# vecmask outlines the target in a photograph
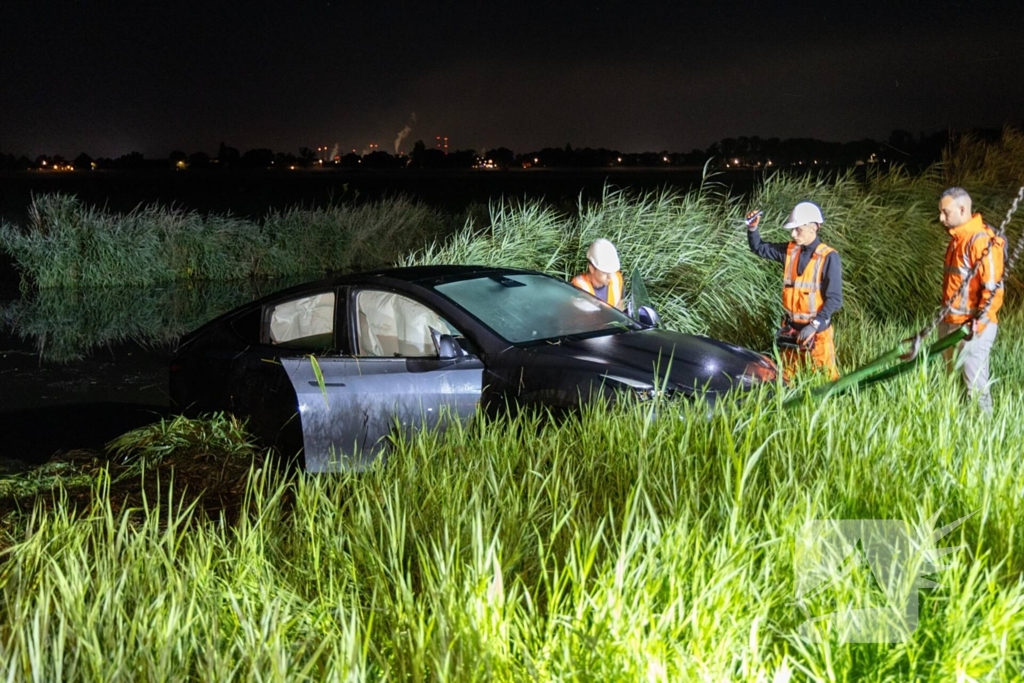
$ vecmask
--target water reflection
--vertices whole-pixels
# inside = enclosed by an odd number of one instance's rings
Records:
[[[278,279],[272,281],[193,284],[146,288],[115,288],[39,291],[0,300],[0,380],[5,388],[0,394],[0,431],[5,437],[0,447],[0,478],[44,462],[58,451],[69,452],[79,449],[100,450],[106,442],[132,429],[163,418],[168,414],[167,369],[169,360],[181,336],[237,306],[298,282]]]
[[[34,291],[16,299],[0,303],[0,324],[5,332],[33,344],[40,362],[66,363],[82,359],[97,349],[130,341],[172,350],[182,335],[240,305],[282,288],[300,283],[304,278],[257,281],[219,282],[177,284],[147,288],[85,288],[73,290],[53,289]]]

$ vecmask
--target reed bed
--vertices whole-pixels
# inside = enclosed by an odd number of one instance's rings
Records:
[[[79,487],[74,506],[58,488],[56,506],[42,497],[6,549],[0,576],[0,658],[12,680],[649,680],[768,681],[813,680],[1019,680],[1024,662],[1015,641],[1024,627],[1022,494],[1014,445],[1024,440],[1024,396],[1018,387],[1000,389],[995,416],[986,418],[961,406],[957,386],[933,363],[894,384],[790,411],[780,410],[782,396],[766,390],[738,403],[719,402],[710,421],[702,404],[639,403],[593,408],[558,425],[536,416],[501,417],[395,442],[389,459],[362,475],[310,476],[259,463],[240,479],[237,515],[204,501],[201,478],[183,488],[159,462],[195,456],[197,421],[184,421],[123,436],[116,449],[146,463],[147,495],[125,505],[103,476]],[[815,519],[895,519],[916,527],[938,513],[937,527],[974,513],[938,546],[962,546],[932,578],[939,586],[920,591],[920,620],[899,644],[844,643],[825,630],[819,643],[799,636],[803,620],[846,607],[885,607],[887,599],[863,566],[842,576],[823,593],[797,603],[801,533]],[[223,439],[226,461],[238,442]],[[1003,359],[1021,376],[1019,357]]]
[[[67,194],[35,197],[28,226],[0,226],[0,246],[16,260],[26,286],[41,291],[94,287],[134,287],[175,282],[243,280],[249,278],[308,279],[331,272],[398,264],[473,263],[531,268],[568,278],[584,269],[585,246],[597,236],[608,237],[618,246],[626,274],[641,273],[666,324],[682,331],[710,334],[763,349],[770,343],[771,321],[781,316],[777,292],[778,266],[756,258],[746,250],[742,216],[752,206],[766,210],[762,233],[766,240],[785,241],[790,237],[779,228],[791,207],[800,200],[818,201],[827,216],[821,238],[839,250],[844,264],[844,308],[837,319],[837,327],[873,326],[889,320],[915,325],[937,307],[945,234],[936,218],[936,197],[951,182],[967,185],[989,222],[999,224],[1024,176],[1024,133],[1008,127],[997,144],[965,139],[947,153],[942,163],[917,176],[895,169],[858,175],[797,176],[781,173],[767,176],[749,197],[731,196],[710,177],[698,190],[683,193],[668,189],[638,192],[607,186],[599,201],[581,202],[572,210],[560,210],[539,200],[494,199],[483,221],[472,210],[461,229],[452,229],[459,221],[403,197],[371,203],[334,204],[320,209],[293,208],[253,222],[226,216],[207,216],[152,204],[122,216],[85,206]],[[1011,227],[1011,237],[1020,234],[1021,217]]]
[[[988,222],[998,227],[1024,178],[1024,135],[1008,127],[1000,143],[988,146],[968,138],[947,152],[944,162],[916,176],[897,168],[882,172],[814,176],[768,175],[748,198],[729,195],[710,178],[698,189],[684,194],[670,189],[638,192],[608,186],[599,201],[579,203],[574,212],[560,213],[540,202],[499,199],[491,202],[488,226],[471,225],[400,260],[401,265],[475,263],[537,269],[567,279],[586,269],[584,254],[591,240],[604,236],[617,245],[625,274],[640,273],[666,326],[688,332],[708,334],[759,348],[768,347],[773,324],[782,314],[778,293],[779,267],[749,253],[743,215],[751,208],[763,208],[762,235],[766,241],[788,242],[789,234],[780,229],[789,211],[798,201],[811,200],[822,206],[826,219],[820,237],[841,253],[844,276],[844,308],[836,318],[836,329],[870,327],[889,322],[918,325],[938,308],[946,234],[937,219],[937,198],[942,189],[954,181],[967,185]],[[1007,232],[1014,241],[1021,235],[1024,216],[1018,215]],[[1011,275],[1011,288],[1020,283],[1018,272]]]
[[[0,225],[0,247],[16,261],[24,285],[41,289],[109,286],[134,287],[182,281],[225,281],[265,277],[319,277],[330,271],[384,266],[433,237],[449,230],[446,215],[401,195],[381,202],[333,204],[320,208],[297,207],[273,213],[256,222],[226,215],[208,215],[155,204],[142,206],[125,215],[85,205],[73,195],[56,193],[34,196],[27,226]]]

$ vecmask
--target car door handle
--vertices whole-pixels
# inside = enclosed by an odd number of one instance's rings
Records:
[[[339,382],[324,382],[322,386],[329,387],[342,387],[346,386],[345,383]],[[315,380],[309,380],[308,383],[311,386],[320,386],[319,382]]]

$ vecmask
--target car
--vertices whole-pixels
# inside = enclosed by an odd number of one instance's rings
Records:
[[[711,401],[726,392],[776,380],[776,364],[761,354],[706,337],[660,329],[653,311],[643,306],[634,318],[560,279],[534,271],[482,266],[416,266],[340,276],[286,289],[228,312],[183,338],[169,368],[172,405],[185,414],[226,411],[249,420],[250,429],[267,444],[289,453],[302,452],[306,471],[319,472],[366,467],[382,454],[393,428],[443,427],[451,419],[467,419],[480,410],[493,415],[508,409],[541,408],[557,412],[572,410],[591,400],[614,400],[624,391],[648,399],[658,392],[681,396],[703,393]]]

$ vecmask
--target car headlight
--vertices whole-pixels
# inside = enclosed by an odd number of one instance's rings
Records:
[[[749,388],[759,383],[772,383],[776,380],[778,373],[777,368],[774,362],[766,356],[762,356],[760,359],[747,363],[743,372],[738,378],[741,381],[745,388]]]
[[[635,396],[642,401],[648,401],[660,396],[671,395],[671,391],[667,392],[662,388],[658,388],[649,382],[638,381],[627,377],[605,374],[604,378],[623,387],[630,389]]]

